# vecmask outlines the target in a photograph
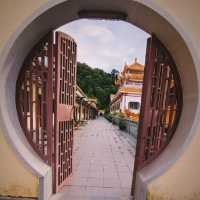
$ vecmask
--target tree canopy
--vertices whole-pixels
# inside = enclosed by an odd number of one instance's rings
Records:
[[[87,96],[91,98],[96,98],[97,100],[97,105],[99,109],[106,109],[109,107],[110,99],[110,94],[116,93],[118,88],[114,85],[115,75],[118,71],[114,69],[113,71],[112,69],[112,73],[107,73],[106,72],[102,70],[97,68],[93,68],[84,63],[79,63],[78,61],[77,68],[77,83]]]

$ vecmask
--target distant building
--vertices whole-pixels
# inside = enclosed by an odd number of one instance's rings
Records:
[[[97,100],[95,99],[88,98],[86,94],[83,91],[77,84],[76,87],[76,99],[75,104],[74,117],[76,124],[78,124],[84,121],[91,119],[95,119],[98,114],[98,109],[96,105],[97,104]]]
[[[115,94],[111,94],[110,98],[111,98],[110,108],[110,112],[112,113],[116,112],[120,112],[126,115],[126,116],[134,121],[138,122],[141,103],[142,88],[143,82],[144,70],[144,66],[137,62],[137,59],[135,59],[134,63],[130,65],[125,64],[123,71],[119,74],[116,80],[116,84],[119,88],[118,92]]]

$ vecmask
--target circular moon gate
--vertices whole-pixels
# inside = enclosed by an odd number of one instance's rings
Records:
[[[182,22],[178,20],[178,16],[169,12],[171,7],[165,7],[162,3],[158,5],[156,2],[151,2],[146,0],[141,2],[133,1],[112,1],[103,0],[97,3],[89,0],[83,3],[78,0],[59,1],[44,3],[42,8],[37,10],[30,10],[30,13],[24,13],[23,17],[24,21],[20,25],[16,26],[16,30],[8,40],[6,44],[5,53],[1,53],[1,69],[3,73],[0,74],[2,83],[1,86],[2,95],[1,100],[1,126],[6,137],[18,156],[26,167],[39,178],[39,197],[45,199],[51,195],[51,169],[35,155],[27,144],[19,125],[16,109],[15,94],[15,84],[24,59],[34,44],[42,37],[51,30],[71,21],[79,18],[78,13],[81,10],[93,10],[96,14],[98,10],[108,12],[112,10],[118,11],[123,13],[127,13],[127,17],[125,20],[140,27],[147,32],[154,32],[165,45],[173,56],[180,74],[184,90],[183,94],[184,104],[179,124],[171,142],[159,157],[147,167],[139,171],[140,183],[139,187],[142,187],[146,191],[143,187],[165,172],[167,173],[168,168],[174,164],[181,155],[185,156],[184,151],[198,132],[198,115],[200,108],[198,102],[199,97],[198,82],[198,52],[193,42],[195,38],[192,35],[187,23]]]

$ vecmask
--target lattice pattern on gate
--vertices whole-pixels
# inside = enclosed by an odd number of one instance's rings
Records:
[[[52,117],[46,118],[52,115],[52,54],[53,48],[52,44],[53,38],[52,32],[45,37],[33,48],[31,52],[27,57],[24,63],[17,82],[17,90],[16,97],[18,114],[19,116],[21,125],[23,129],[28,140],[34,149],[40,156],[45,162],[51,165],[51,161],[52,131]]]
[[[21,125],[30,144],[43,160],[53,168],[53,172],[54,192],[58,191],[65,183],[67,178],[72,172],[73,131],[73,119],[75,99],[76,81],[76,58],[77,46],[74,40],[69,36],[60,32],[55,32],[55,44],[53,44],[54,38],[53,31],[45,37],[35,46],[27,57],[24,63],[18,78],[16,100],[18,113]]]
[[[182,107],[182,91],[181,84],[178,72],[175,64],[172,57],[167,50],[159,40],[154,36],[148,39],[146,59],[143,90],[142,103],[140,119],[139,128],[137,149],[136,156],[137,169],[141,169],[150,162],[157,157],[170,141],[174,133],[177,126],[181,111]]]
[[[155,35],[152,35],[152,37],[148,39],[147,43],[146,60],[145,66],[143,87],[142,100],[139,123],[137,143],[132,187],[132,194],[134,195],[135,186],[136,180],[136,176],[137,172],[151,162],[161,153],[171,140],[177,127],[181,112],[182,108],[182,90],[180,78],[175,64],[172,57],[168,51],[161,42],[157,39]]]
[[[56,166],[55,171],[56,177],[54,190],[58,191],[66,181],[68,176],[72,173],[72,161],[73,139],[73,109],[75,104],[76,76],[76,44],[74,40],[69,36],[65,34],[60,32],[56,32],[56,40],[55,51],[57,52],[55,60],[56,60],[55,66],[56,72],[56,79],[55,83],[57,88],[56,93],[55,106],[56,110],[55,121],[56,128],[55,145]]]

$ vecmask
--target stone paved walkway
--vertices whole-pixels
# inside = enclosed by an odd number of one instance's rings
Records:
[[[119,130],[118,127],[113,125],[103,118],[89,121],[86,125],[80,128],[80,130],[75,131],[74,138],[74,154],[73,156],[74,160],[73,173],[69,179],[66,186],[62,190],[62,191],[53,196],[52,200],[123,200],[131,199],[130,194],[135,150],[135,146],[136,142],[134,138]]]

